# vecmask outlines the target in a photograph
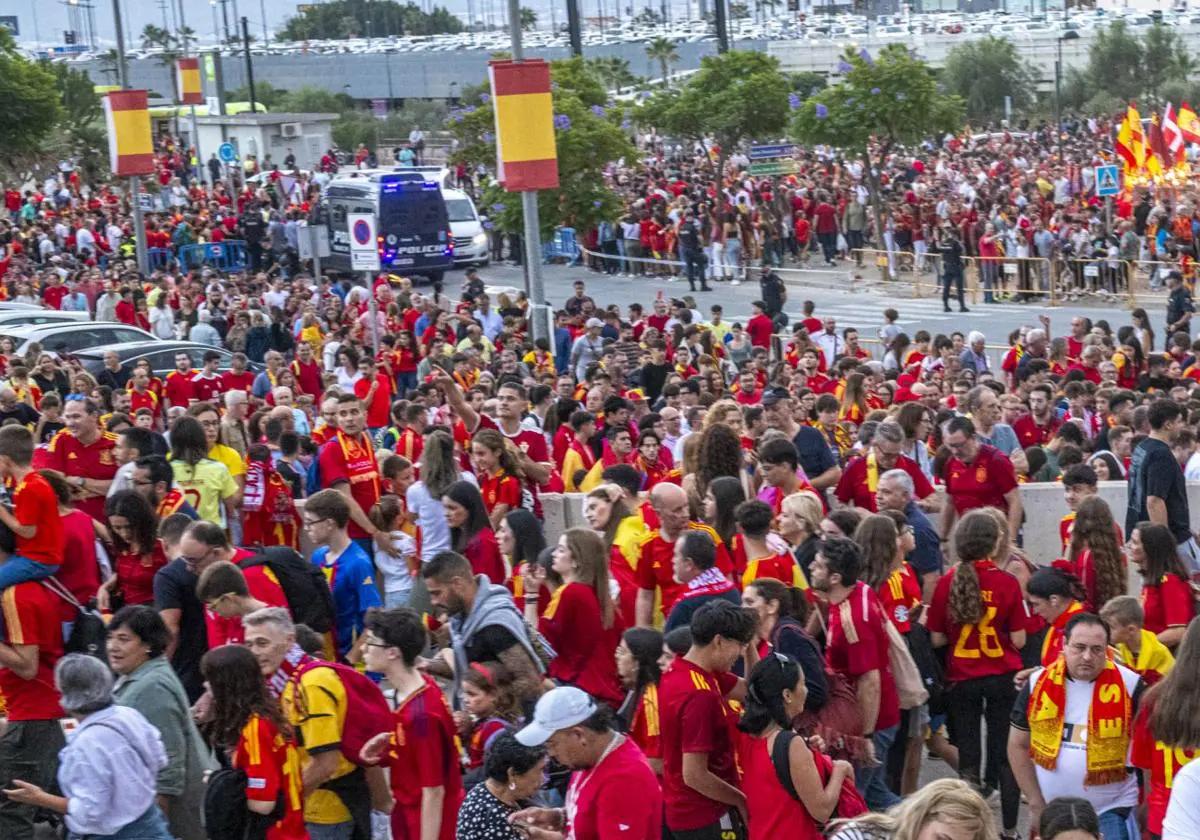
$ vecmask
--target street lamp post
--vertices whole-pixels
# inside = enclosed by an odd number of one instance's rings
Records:
[[[133,213],[134,221],[135,251],[139,272],[145,274],[149,272],[146,232],[140,198],[140,178],[131,176],[127,181]],[[124,31],[122,23],[121,0],[112,0],[113,6],[118,62],[118,75],[120,88],[129,89],[128,63],[126,57]]]
[[[1075,40],[1079,38],[1078,32],[1074,30],[1068,30],[1056,38],[1055,87],[1054,105],[1055,111],[1055,129],[1056,139],[1061,130],[1061,80],[1063,69],[1063,42],[1067,40]]]

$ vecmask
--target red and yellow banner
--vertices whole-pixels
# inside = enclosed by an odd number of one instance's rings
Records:
[[[509,192],[539,190],[556,188],[559,184],[549,63],[541,60],[518,61],[489,61],[489,75],[496,125],[498,179]]]
[[[150,118],[148,110],[148,96],[146,90],[121,90],[111,92],[103,97],[106,124],[108,132],[111,170],[115,175],[123,177],[152,174],[155,170]]]
[[[199,59],[194,57],[178,58],[176,64],[178,103],[186,105],[204,104],[199,67]]]

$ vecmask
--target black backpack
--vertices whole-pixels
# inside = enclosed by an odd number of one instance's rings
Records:
[[[205,830],[209,840],[265,840],[268,830],[285,815],[283,793],[279,793],[274,810],[268,815],[258,814],[249,810],[246,803],[247,775],[243,770],[229,766],[223,750],[219,750],[221,767],[210,773],[206,785],[203,806],[203,815]]]
[[[81,605],[68,589],[52,576],[39,582],[45,587],[73,607],[74,613],[69,632],[64,641],[64,652],[69,653],[79,653],[93,656],[107,662],[106,646],[107,638],[107,626],[101,615],[95,610]]]
[[[263,549],[256,555],[243,561],[239,564],[242,569],[265,565],[278,580],[287,600],[295,622],[304,624],[321,635],[335,629],[335,610],[331,592],[326,578],[322,570],[302,557],[298,552],[285,546],[271,546]]]
[[[933,647],[930,633],[924,625],[914,621],[905,639],[911,655],[916,665],[929,696],[928,702],[930,714],[935,715],[945,712],[944,680],[942,664]]]

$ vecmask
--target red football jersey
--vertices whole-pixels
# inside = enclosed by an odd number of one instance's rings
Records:
[[[948,603],[951,584],[957,571],[957,566],[939,580],[928,611],[927,625],[929,630],[948,636],[950,649],[947,658],[946,679],[951,682],[1014,672],[1021,668],[1021,658],[1011,639],[1011,632],[1026,630],[1028,614],[1018,581],[1012,575],[997,568],[990,559],[974,563],[985,608],[984,616],[978,623],[962,625],[955,621],[949,612]]]

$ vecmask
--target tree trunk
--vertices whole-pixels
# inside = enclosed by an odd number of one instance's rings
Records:
[[[886,243],[884,237],[883,215],[880,197],[880,188],[878,174],[875,168],[875,164],[868,149],[864,149],[865,167],[865,179],[868,186],[869,198],[875,229],[875,241],[876,249],[880,251],[886,251]],[[889,274],[889,265],[886,259],[881,269],[881,275],[885,281],[892,279]],[[885,156],[881,155],[881,163]]]

